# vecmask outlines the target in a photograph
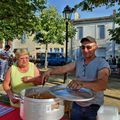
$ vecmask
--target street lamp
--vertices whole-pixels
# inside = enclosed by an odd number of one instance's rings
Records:
[[[71,8],[67,5],[64,9],[63,11],[63,15],[65,19],[66,23],[66,54],[65,52],[66,61],[65,61],[67,64],[68,54],[68,23],[71,18],[72,12],[73,12],[73,8]],[[65,80],[67,79],[67,73],[65,73],[64,76],[64,82],[65,84]]]

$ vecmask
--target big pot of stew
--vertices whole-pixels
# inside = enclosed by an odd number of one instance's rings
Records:
[[[64,104],[62,99],[58,98],[57,98],[49,93],[49,88],[47,87],[32,87],[34,88],[30,88],[22,90],[20,94],[20,115],[23,120],[59,120],[63,117],[64,113]]]

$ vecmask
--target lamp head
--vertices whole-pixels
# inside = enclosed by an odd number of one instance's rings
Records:
[[[63,11],[63,15],[66,20],[70,20],[71,18],[71,17],[73,10],[71,7],[70,8],[68,4],[64,9]]]

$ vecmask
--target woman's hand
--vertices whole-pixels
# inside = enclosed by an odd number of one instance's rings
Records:
[[[26,76],[21,78],[24,83],[33,83],[35,85],[42,85],[43,84],[43,80],[42,76],[38,76],[34,77],[30,76]]]
[[[18,98],[17,100],[14,95],[10,95],[9,98],[14,104],[17,103],[19,103],[20,102]]]
[[[72,80],[68,85],[69,88],[74,90],[78,90],[83,87],[83,82],[79,80]]]
[[[31,76],[25,76],[20,79],[25,83],[28,83],[33,82],[32,78],[34,77]]]

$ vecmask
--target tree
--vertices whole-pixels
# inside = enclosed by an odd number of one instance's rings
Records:
[[[110,29],[109,32],[111,36],[111,40],[113,40],[117,43],[120,44],[120,27],[117,27],[114,29]],[[120,26],[120,9],[118,9],[118,13],[115,14],[113,19],[114,23],[114,24],[118,24],[118,26]]]
[[[78,4],[75,5],[74,8],[77,9],[79,8],[84,11],[85,10],[91,10],[91,12],[94,8],[98,7],[105,6],[108,8],[114,6],[116,4],[118,4],[119,6],[120,2],[119,0],[84,0]]]
[[[63,44],[65,40],[65,22],[63,18],[57,11],[54,7],[51,6],[47,8],[42,11],[40,15],[40,22],[39,20],[40,24],[37,26],[38,30],[38,31],[35,37],[35,40],[40,43],[42,43],[46,45],[46,53],[45,68],[47,68],[47,53],[48,49],[47,51],[48,45],[50,43],[56,43]],[[70,22],[69,27],[70,25],[69,30],[69,38],[75,37],[74,36],[76,31]]]
[[[36,28],[36,24],[40,23],[38,18],[35,14],[38,9],[39,11],[45,8],[46,0],[15,0],[0,0],[0,40],[4,39],[7,40],[15,38],[21,38],[23,31],[26,31],[26,33],[31,33],[31,31],[34,32]]]
[[[95,8],[97,7],[106,6],[106,8],[109,8],[115,5],[116,4],[120,5],[120,0],[84,0],[78,4],[77,3],[74,7],[75,10],[79,8],[84,11],[86,10],[90,10],[91,11]],[[109,32],[111,36],[111,39],[109,40],[114,40],[116,43],[120,44],[120,27],[116,27],[118,28],[112,29],[110,29]],[[120,26],[120,8],[119,8],[117,13],[113,16],[113,19],[114,23],[119,25]]]

